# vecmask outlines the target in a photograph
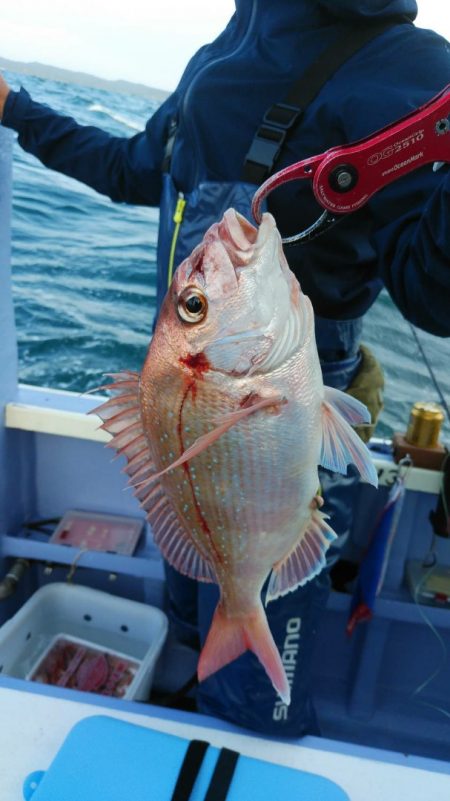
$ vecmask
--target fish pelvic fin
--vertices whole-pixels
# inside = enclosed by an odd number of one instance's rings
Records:
[[[286,705],[290,705],[290,689],[284,666],[270,630],[264,610],[261,604],[256,607],[247,615],[240,617],[230,617],[226,613],[223,605],[220,601],[215,611],[209,632],[198,663],[198,677],[201,682],[248,650],[252,651],[256,655],[270,679],[275,690]]]
[[[358,470],[362,479],[376,487],[378,486],[378,477],[368,449],[351,426],[364,423],[370,422],[370,414],[364,405],[354,398],[336,389],[325,387],[325,399],[322,405],[322,445],[320,457],[320,463],[323,467],[346,475],[348,464],[354,464]]]
[[[287,557],[282,560],[273,567],[265,599],[266,604],[302,586],[321,572],[326,563],[326,551],[336,537],[335,533],[327,523],[326,516],[317,509],[312,512],[311,519],[306,529],[301,535],[299,540]]]

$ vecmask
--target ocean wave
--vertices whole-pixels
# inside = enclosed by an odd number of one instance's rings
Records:
[[[89,112],[98,113],[106,116],[119,123],[131,129],[139,132],[143,130],[142,123],[135,121],[130,118],[109,109],[99,103],[94,103],[88,107]]]

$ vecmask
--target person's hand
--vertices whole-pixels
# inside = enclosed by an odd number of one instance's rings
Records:
[[[10,91],[10,89],[0,72],[0,120],[1,120],[6,99]]]

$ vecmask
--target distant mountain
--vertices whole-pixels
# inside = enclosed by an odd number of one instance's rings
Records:
[[[169,92],[141,84],[120,80],[107,80],[86,73],[73,71],[42,64],[38,62],[19,62],[0,57],[0,67],[16,73],[31,75],[41,78],[92,87],[125,94],[139,95],[149,99],[161,102],[168,96]]]

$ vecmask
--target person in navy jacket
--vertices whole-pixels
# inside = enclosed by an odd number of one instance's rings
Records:
[[[173,268],[182,261],[229,205],[248,213],[252,189],[242,182],[242,168],[256,131],[267,109],[284,98],[296,78],[332,43],[344,35],[350,24],[368,26],[386,20],[394,24],[357,51],[326,81],[283,147],[277,169],[339,145],[361,139],[423,105],[450,82],[450,47],[436,32],[418,29],[412,23],[417,13],[416,0],[236,0],[236,10],[226,28],[213,42],[202,47],[189,62],[176,89],[150,118],[144,131],[130,138],[115,137],[97,128],[80,124],[31,99],[26,90],[12,91],[0,77],[0,117],[3,125],[16,131],[20,145],[47,166],[80,180],[117,202],[159,207],[158,297],[161,301]],[[287,260],[313,304],[316,317],[316,335],[325,383],[352,392],[368,405],[375,419],[381,407],[382,377],[377,363],[361,343],[362,319],[384,286],[406,319],[436,336],[450,335],[450,176],[446,166],[434,173],[430,165],[412,172],[379,192],[364,206],[312,242],[286,248]],[[276,628],[276,617],[284,614],[277,642],[281,651],[295,601],[301,612],[301,652],[292,677],[299,689],[297,706],[295,688],[289,712],[264,702],[272,688],[259,687],[253,694],[254,667],[249,654],[209,679],[199,694],[199,707],[261,731],[299,735],[311,726],[308,667],[318,615],[326,600],[326,577],[320,576],[300,591],[268,606],[270,623]],[[284,236],[296,234],[319,215],[308,182],[292,182],[271,195],[267,204]],[[190,580],[179,580],[167,569],[173,617],[196,632],[198,606],[201,633],[209,627],[200,619],[210,604],[206,586],[187,589]],[[333,517],[332,526],[344,536],[351,525],[351,490],[334,507],[341,524]],[[174,215],[182,208],[184,215],[176,241]]]
[[[82,181],[117,202],[158,206],[164,201],[162,167],[169,126],[176,117],[178,128],[171,161],[171,174],[176,190],[187,195],[202,181],[238,181],[252,138],[267,108],[285,95],[293,81],[350,22],[371,22],[402,15],[406,18],[361,49],[327,82],[290,139],[277,168],[321,152],[330,147],[360,139],[422,105],[450,81],[450,53],[448,43],[434,32],[418,29],[408,23],[418,11],[414,0],[236,0],[236,12],[223,32],[191,58],[176,90],[148,121],[145,131],[131,138],[114,137],[94,127],[85,127],[33,101],[25,90],[0,93],[2,124],[17,131],[21,147],[37,156],[45,165]],[[381,191],[366,205],[315,242],[288,250],[289,262],[320,318],[347,321],[361,319],[384,285],[405,317],[427,331],[444,337],[450,333],[449,297],[450,281],[448,265],[450,246],[447,219],[449,180],[447,170],[436,173],[426,166]],[[296,233],[304,219],[315,218],[314,202],[309,187],[291,185],[268,203],[283,233]]]

